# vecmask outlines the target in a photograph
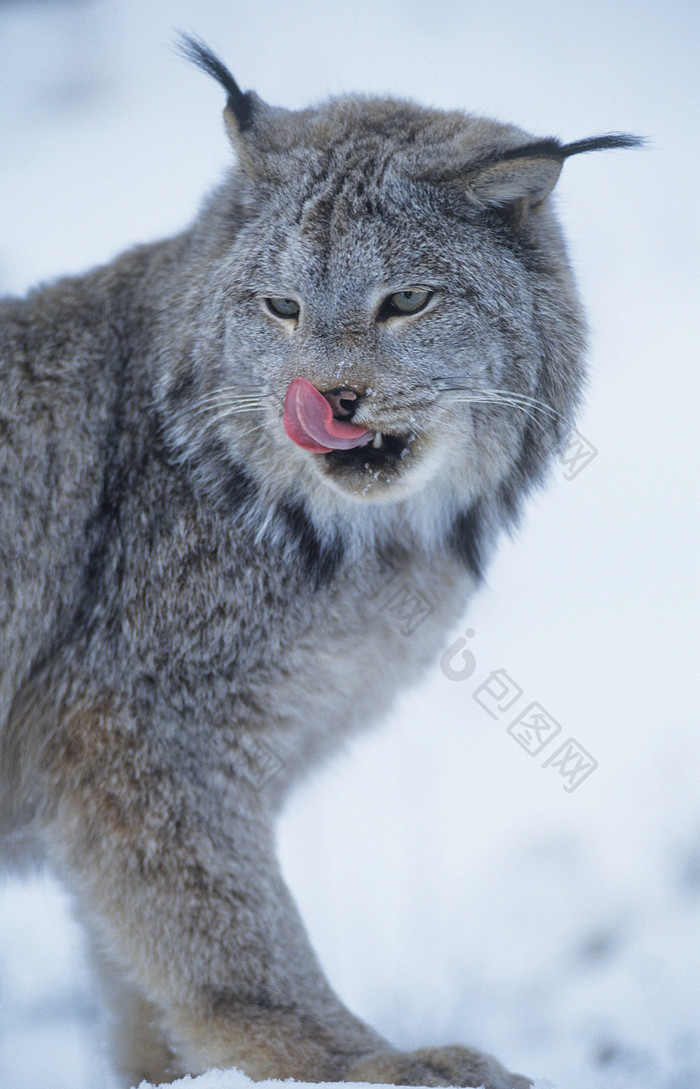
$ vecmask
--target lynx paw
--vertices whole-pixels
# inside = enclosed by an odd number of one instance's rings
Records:
[[[421,1048],[412,1052],[387,1051],[370,1054],[357,1061],[346,1075],[344,1080],[399,1085],[481,1087],[488,1089],[530,1089],[532,1083],[530,1079],[520,1075],[510,1073],[493,1057],[473,1049],[459,1046]]]

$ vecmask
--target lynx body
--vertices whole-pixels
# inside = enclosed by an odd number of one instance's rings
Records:
[[[543,475],[570,427],[582,384],[583,323],[563,244],[547,199],[567,154],[633,142],[610,136],[567,146],[469,115],[431,111],[401,101],[348,97],[293,114],[241,93],[229,73],[200,43],[188,42],[190,55],[223,84],[229,96],[225,117],[238,163],[183,235],[127,253],[107,266],[0,305],[0,830],[7,860],[47,859],[75,896],[114,1021],[114,1059],[125,1086],[235,1065],[254,1077],[520,1087],[530,1084],[481,1054],[462,1046],[401,1053],[347,1011],[325,981],[274,859],[274,817],[292,785],[331,749],[385,712],[396,692],[434,659],[474,588],[501,529],[513,524],[524,495]],[[433,608],[412,638],[405,639],[380,604],[387,587],[409,583]]]

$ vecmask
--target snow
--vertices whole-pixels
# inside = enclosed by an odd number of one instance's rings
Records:
[[[284,1085],[292,1085],[297,1089],[306,1089],[311,1086],[315,1089],[322,1089],[330,1085],[335,1085],[339,1083],[310,1083],[296,1082],[291,1079],[286,1081],[270,1080],[253,1082],[239,1071],[230,1071],[212,1070],[197,1078],[187,1076],[170,1084],[174,1087],[192,1086],[196,1089],[244,1089],[254,1085],[262,1089],[276,1089]],[[539,1079],[533,1084],[533,1089],[553,1089],[551,1083],[545,1080]],[[149,1089],[146,1082],[142,1082],[140,1089]],[[368,1085],[372,1083],[353,1083],[358,1087]]]
[[[284,1085],[292,1085],[297,1089],[306,1089],[311,1086],[316,1089],[339,1083],[312,1083],[296,1082],[291,1079],[286,1081],[270,1080],[253,1082],[239,1071],[230,1071],[212,1070],[197,1078],[187,1076],[170,1084],[174,1087],[192,1086],[196,1089],[244,1089],[251,1086],[256,1086],[260,1089],[276,1089]],[[550,1082],[540,1079],[533,1084],[533,1089],[554,1089]],[[149,1089],[146,1082],[142,1082],[140,1089]],[[358,1087],[368,1085],[372,1083],[353,1083]]]
[[[698,1089],[700,1085],[700,732],[698,728],[698,393],[698,52],[700,8],[692,4],[490,0],[428,4],[382,0],[250,4],[234,0],[27,0],[0,5],[0,148],[0,291],[21,292],[36,281],[105,260],[126,246],[170,233],[185,224],[228,160],[218,88],[175,58],[168,45],[177,26],[196,31],[221,52],[243,86],[280,105],[296,106],[347,90],[386,91],[445,107],[460,105],[568,140],[615,129],[646,135],[649,150],[585,156],[566,165],[557,195],[592,328],[590,392],[578,429],[598,453],[576,476],[558,465],[550,487],[533,501],[518,539],[505,542],[469,615],[444,641],[474,655],[473,673],[455,681],[436,667],[379,730],[352,747],[295,797],[279,828],[283,865],[331,982],[350,1007],[401,1048],[460,1041],[495,1052],[505,1064],[566,1089]],[[0,1086],[11,1089],[92,1089],[106,1085],[95,1000],[65,896],[48,878],[0,885]],[[577,786],[547,756],[571,738],[598,764]],[[492,718],[487,683],[497,671],[522,693],[505,714]],[[539,754],[527,714],[534,702],[562,729]],[[247,1078],[232,1070],[180,1081],[200,1089],[240,1089]]]

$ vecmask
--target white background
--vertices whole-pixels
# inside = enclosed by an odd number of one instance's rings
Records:
[[[533,502],[517,540],[505,542],[463,627],[445,635],[445,648],[469,625],[478,668],[470,680],[451,682],[437,669],[400,703],[390,721],[339,759],[294,800],[280,827],[280,843],[286,870],[331,981],[351,1007],[400,1046],[461,1041],[495,1051],[509,1067],[552,1080],[561,1089],[697,1089],[700,1085],[700,732],[698,728],[698,471],[699,349],[698,77],[700,9],[695,2],[471,2],[164,0],[0,1],[0,292],[19,294],[38,281],[109,259],[124,247],[181,229],[229,161],[219,87],[172,54],[173,30],[192,29],[219,51],[240,83],[274,104],[295,107],[347,90],[396,94],[443,107],[460,107],[568,140],[615,129],[648,136],[647,150],[596,154],[568,162],[556,194],[592,330],[588,400],[578,425],[599,454],[579,476],[567,482],[561,467]],[[6,1089],[92,1089],[104,1084],[94,1000],[60,891],[43,879],[0,887],[0,1084]],[[496,668],[505,668],[529,701],[537,700],[597,759],[599,768],[571,794],[555,770],[528,754],[471,699],[475,687]]]

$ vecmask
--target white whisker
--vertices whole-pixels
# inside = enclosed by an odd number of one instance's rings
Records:
[[[250,403],[263,404],[261,398],[254,395],[233,395],[225,391],[220,390],[203,396],[198,400],[194,402],[194,407],[199,407],[204,406],[210,403],[215,403],[219,401],[224,401],[234,403]]]
[[[202,423],[211,423],[212,417],[217,419],[224,415],[236,415],[254,412],[262,412],[265,406],[257,401],[240,401],[223,398],[222,399],[198,406],[192,406],[189,411],[190,417]]]
[[[259,424],[252,427],[248,428],[240,433],[241,437],[253,434],[253,433],[266,430],[266,424]]]
[[[453,402],[505,404],[535,411],[549,416],[553,418],[562,418],[559,413],[547,406],[525,396],[521,395],[497,391],[486,390],[449,398]]]
[[[468,388],[455,378],[447,377],[436,379],[441,385],[441,392],[447,395],[452,402],[474,404],[488,404],[507,407],[523,412],[545,432],[546,430],[540,417],[546,417],[551,421],[560,421],[565,424],[569,423],[564,416],[542,400],[514,390],[490,388]]]
[[[208,415],[201,421],[201,425],[208,428],[214,427],[223,421],[232,420],[239,415],[248,412],[254,411],[254,408],[232,409],[226,405],[217,410],[213,408],[208,411],[215,414]],[[258,426],[264,426],[263,424]]]
[[[480,391],[487,395],[504,396],[520,402],[526,405],[531,406],[553,418],[557,418],[563,421],[565,420],[564,416],[558,412],[545,402],[526,394],[523,394],[516,391],[492,389],[488,389]]]
[[[262,390],[254,391],[241,391],[240,387],[230,386],[220,388],[203,393],[200,397],[195,399],[188,407],[189,414],[195,414],[206,412],[210,407],[214,409],[225,406],[236,407],[242,410],[263,409],[267,400]]]
[[[455,398],[455,403],[480,404],[486,404],[494,406],[504,406],[516,409],[525,413],[531,421],[541,429],[543,433],[546,433],[546,429],[543,424],[529,408],[528,406],[519,402],[505,398],[485,397],[465,397]]]
[[[240,400],[227,398],[210,399],[209,401],[195,404],[188,408],[191,414],[210,411],[222,407],[229,407],[233,409],[258,409],[262,410],[264,406],[261,402],[253,399],[247,400]]]

